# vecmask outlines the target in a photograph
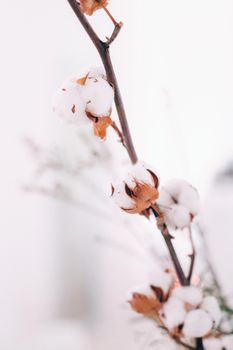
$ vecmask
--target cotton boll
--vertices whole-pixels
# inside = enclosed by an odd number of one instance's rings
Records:
[[[80,125],[87,124],[91,122],[86,115],[85,110],[85,105],[82,100],[80,96],[80,90],[78,86],[73,87],[61,87],[55,95],[53,99],[53,111],[56,113],[68,123],[76,123]]]
[[[122,183],[115,188],[115,186],[112,187],[113,193],[113,197],[118,205],[123,209],[129,213],[134,214],[140,214],[149,215],[148,211],[146,212],[156,200],[158,197],[158,179],[155,173],[143,166],[139,163],[131,167],[128,172],[128,176],[122,182]]]
[[[88,75],[86,82],[84,86],[82,86],[81,93],[82,98],[86,105],[86,111],[97,117],[110,116],[114,95],[113,89],[110,85],[106,80],[101,78],[98,79],[94,78],[90,78]]]
[[[203,343],[204,345],[204,349],[207,350],[222,350],[223,348],[223,346],[221,338],[215,338],[211,337],[211,338],[204,339]]]
[[[115,185],[114,183],[114,191],[112,195],[112,197],[116,204],[121,208],[130,208],[134,206],[134,201],[129,197],[125,191],[125,186],[124,182],[122,182]]]
[[[150,269],[148,273],[148,276],[149,284],[153,286],[158,287],[162,289],[164,293],[167,293],[170,288],[172,284],[174,279],[171,273],[167,272],[164,271],[161,267],[154,265],[153,268]]]
[[[169,207],[171,208],[164,211],[165,219],[166,222],[168,226],[170,226],[171,228],[178,229],[176,228],[182,229],[190,225],[190,221],[191,221],[189,210],[184,207],[178,204],[174,204]]]
[[[212,296],[209,296],[205,297],[201,305],[201,309],[205,310],[211,317],[214,322],[214,326],[217,327],[219,324],[221,320],[222,314],[220,309],[219,304],[216,298]]]
[[[197,307],[202,301],[202,292],[197,287],[191,286],[186,286],[184,287],[174,288],[171,295],[179,299],[185,303],[187,303],[194,307]]]
[[[230,336],[226,336],[222,337],[222,341],[223,347],[224,348],[227,350],[233,350],[233,337],[231,334]]]
[[[197,310],[193,310],[189,312],[188,313],[185,319],[184,323],[183,332],[186,337],[194,338],[207,336],[206,335],[211,331],[213,323],[213,322],[211,318],[208,313],[203,310],[199,309]]]
[[[180,325],[184,322],[186,314],[186,310],[185,309],[184,304],[180,299],[172,297],[170,297],[166,303],[164,305],[160,313],[162,319],[166,327],[170,330]]]
[[[191,214],[195,215],[198,214],[199,210],[199,204],[200,206],[198,191],[191,185],[187,182],[183,180],[179,179],[171,180],[167,182],[165,188],[166,190],[177,203],[187,208]]]

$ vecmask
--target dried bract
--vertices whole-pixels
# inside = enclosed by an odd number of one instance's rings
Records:
[[[101,9],[107,5],[108,1],[106,0],[80,0],[80,8],[82,12],[86,14],[91,16],[95,11]]]
[[[142,314],[146,316],[157,316],[158,312],[161,308],[162,304],[153,288],[146,286],[141,286],[139,287],[135,287],[132,292],[129,293],[128,302],[133,310],[138,313]]]

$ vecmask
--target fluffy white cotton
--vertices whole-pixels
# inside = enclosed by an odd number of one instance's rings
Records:
[[[187,182],[183,180],[170,180],[165,184],[164,188],[170,195],[174,202],[179,204],[184,207],[188,209],[191,214],[196,215],[199,211],[199,196],[197,190],[191,185]]]
[[[204,349],[207,350],[233,350],[233,336],[221,336],[223,337],[215,338],[211,337],[204,339]]]
[[[182,229],[190,225],[193,216],[197,215],[199,208],[199,198],[198,193],[195,188],[183,180],[169,180],[159,191],[159,197],[157,203],[164,214],[167,225],[174,229]]]
[[[89,112],[93,115],[98,117],[105,116],[110,116],[114,97],[114,93],[113,89],[106,79],[105,75],[103,70],[97,71],[94,70],[89,72],[84,86],[82,86],[81,93],[82,99],[86,105],[86,109],[88,113]]]
[[[128,301],[132,299],[133,298],[133,294],[136,293],[144,295],[151,298],[156,298],[155,294],[152,289],[151,289],[149,285],[144,284],[142,285],[136,286],[132,288],[131,289],[131,290],[127,292],[127,299]]]
[[[103,79],[107,80],[105,71],[103,67],[97,66],[92,66],[94,67],[90,67],[88,72],[87,73],[89,78],[98,79]]]
[[[154,265],[153,268],[150,269],[148,273],[148,278],[149,284],[162,289],[164,293],[167,293],[171,286],[173,282],[174,278],[172,274],[168,272],[166,272],[159,266]]]
[[[203,337],[208,334],[211,330],[212,328],[213,322],[211,318],[208,313],[203,310],[200,309],[189,311],[185,319],[183,328],[182,330],[185,336],[190,338]]]
[[[231,336],[226,336],[222,337],[222,341],[223,347],[224,348],[227,350],[233,350],[233,335],[229,335]]]
[[[90,123],[90,121],[87,117],[85,111],[85,105],[80,95],[80,89],[78,85],[73,83],[73,79],[72,79],[65,82],[60,88],[54,96],[52,106],[54,112],[56,113],[67,122],[71,123],[84,124]]]
[[[188,185],[184,187],[179,197],[179,203],[189,209],[190,213],[194,215],[197,215],[199,212],[200,208],[199,195],[196,189],[190,185]]]
[[[171,196],[170,195],[164,188],[165,187],[161,187],[159,190],[159,197],[157,201],[156,201],[159,206],[160,206],[162,211],[167,210],[165,209],[170,209],[171,207],[174,203]]]
[[[174,229],[182,229],[190,225],[191,219],[188,209],[178,204],[172,204],[169,209],[161,210],[164,212],[165,216],[165,220],[168,226],[169,226]]]
[[[214,296],[209,296],[205,297],[201,305],[201,309],[205,310],[211,317],[214,322],[214,326],[217,327],[219,324],[221,320],[222,314],[220,309],[219,304],[217,300]]]
[[[186,287],[181,287],[173,289],[172,294],[172,296],[177,298],[181,300],[182,302],[187,303],[194,307],[197,307],[202,301],[202,292],[197,287],[193,286],[184,286]]]
[[[173,198],[177,200],[184,187],[187,187],[185,186],[189,185],[185,180],[179,179],[172,179],[168,181],[167,181],[164,187],[165,187],[167,191]]]
[[[203,343],[204,345],[204,349],[207,350],[222,350],[223,346],[221,338],[216,338],[210,337],[212,338],[208,338],[204,339]]]
[[[114,189],[114,191],[112,197],[116,204],[121,208],[128,209],[133,207],[134,206],[134,202],[127,194],[125,190],[125,185],[124,181],[113,185]]]
[[[171,330],[175,327],[180,325],[184,322],[186,314],[186,310],[185,309],[184,304],[180,299],[172,297],[170,297],[166,303],[164,305],[160,312],[161,317],[166,327],[170,330]]]
[[[135,185],[135,179],[143,183],[146,183],[152,186],[154,186],[154,183],[153,178],[149,171],[147,169],[151,170],[151,168],[149,165],[142,161],[139,161],[135,164],[130,166],[126,179],[127,184],[130,186]]]

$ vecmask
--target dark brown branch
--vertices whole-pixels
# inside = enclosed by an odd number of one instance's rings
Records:
[[[115,102],[116,108],[121,126],[124,139],[124,143],[132,163],[136,163],[138,158],[133,144],[127,120],[122,98],[119,87],[113,67],[109,51],[110,44],[109,43],[105,43],[99,39],[99,38],[88,21],[83,13],[81,12],[79,3],[75,0],[68,0],[71,7],[78,18],[81,24],[90,38],[96,48],[97,49],[103,63],[107,76],[108,80],[113,86],[115,94]],[[111,44],[116,37],[119,31],[119,28],[114,30],[112,35],[114,39],[110,42]]]
[[[191,260],[190,265],[190,266],[187,278],[190,284],[191,282],[194,266],[196,253],[194,244],[192,234],[191,228],[190,225],[188,229],[189,231],[189,236],[192,249],[192,253],[189,256]]]
[[[202,338],[197,338],[196,341],[196,345],[195,350],[204,350],[203,342]]]
[[[163,214],[160,212],[159,208],[155,205],[154,205],[150,207],[156,219],[158,228],[162,234],[170,254],[173,263],[179,280],[182,286],[186,286],[189,285],[189,282],[185,275],[180,263],[172,242],[173,237],[171,235],[168,230],[166,223],[165,223]]]

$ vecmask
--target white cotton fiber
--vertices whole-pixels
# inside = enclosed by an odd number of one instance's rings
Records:
[[[164,293],[167,293],[171,286],[173,282],[174,278],[171,273],[163,271],[162,267],[161,267],[157,265],[153,265],[149,271],[148,274],[148,278],[149,284],[162,289]]]
[[[222,341],[223,347],[224,348],[227,350],[233,350],[233,335],[228,335],[230,336],[226,336],[222,337]]]
[[[88,73],[87,73],[89,78],[92,79],[103,79],[107,80],[106,74],[104,68],[100,66],[92,66],[94,67],[90,67]]]
[[[217,299],[213,296],[208,296],[206,297],[205,297],[201,305],[201,309],[205,310],[211,317],[214,322],[214,326],[217,327],[221,321],[222,315]]]
[[[178,204],[172,204],[169,209],[164,210],[165,218],[165,220],[168,226],[175,229],[182,229],[190,225],[191,220],[189,211],[184,207]]]
[[[184,206],[189,210],[192,215],[197,215],[199,212],[200,208],[200,204],[199,195],[196,189],[190,185],[186,185],[188,186],[184,186],[179,196],[179,203]]]
[[[161,311],[160,312],[161,317],[166,327],[170,330],[182,324],[184,321],[186,315],[186,311],[184,305],[184,304],[180,299],[172,297],[170,297],[166,303],[164,305]]]
[[[172,204],[174,204],[174,203],[170,195],[165,189],[166,188],[162,187],[159,190],[159,197],[157,201],[155,202],[162,208],[160,208],[163,213],[166,209],[171,209]]]
[[[54,112],[56,113],[68,123],[76,123],[81,125],[86,124],[91,122],[87,117],[85,111],[85,105],[82,100],[80,96],[80,92],[78,86],[70,88],[64,88],[62,87],[58,90],[53,99],[53,105],[52,107]]]
[[[81,93],[82,98],[86,105],[86,111],[91,113],[93,115],[98,117],[105,116],[110,116],[114,95],[113,89],[110,85],[105,79],[101,78],[90,78],[88,75],[86,82],[84,86],[82,86]]]
[[[182,330],[185,336],[188,337],[192,338],[203,337],[207,335],[211,330],[212,328],[213,322],[211,318],[208,313],[203,310],[200,309],[189,311],[185,319],[183,328]]]
[[[178,298],[185,303],[186,303],[194,307],[197,307],[202,301],[202,293],[200,289],[194,286],[183,286],[185,287],[180,287],[173,289],[172,294],[174,297]]]
[[[199,195],[197,190],[191,185],[187,182],[183,180],[179,179],[175,179],[167,182],[164,187],[165,189],[170,195],[174,202],[175,203],[179,204],[188,209],[191,214],[193,215],[197,215],[199,211],[199,205],[200,207],[199,199]]]
[[[129,186],[134,185],[135,185],[135,179],[143,183],[150,184],[148,185],[154,186],[154,183],[153,178],[148,169],[150,170],[153,169],[149,165],[142,161],[138,161],[137,163],[133,165],[129,168],[126,181]]]
[[[207,350],[222,350],[223,346],[221,338],[216,338],[211,337],[204,339],[203,343],[204,345],[204,349]]]
[[[116,204],[121,208],[128,209],[133,207],[135,203],[127,194],[125,190],[125,183],[123,182],[121,182],[117,184],[113,184],[114,190],[112,197]]]

